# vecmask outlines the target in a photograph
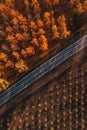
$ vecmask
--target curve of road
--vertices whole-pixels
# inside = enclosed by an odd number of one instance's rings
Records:
[[[8,101],[16,95],[23,90],[28,87],[37,80],[46,74],[53,69],[59,65],[67,59],[69,58],[81,50],[87,46],[87,35],[84,36],[80,39],[68,47],[66,48],[65,49],[54,56],[41,65],[31,72],[24,77],[9,88],[2,93],[0,95],[0,106],[4,104],[4,103]]]

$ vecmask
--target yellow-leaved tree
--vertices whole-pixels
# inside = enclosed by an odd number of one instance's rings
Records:
[[[84,12],[86,12],[87,14],[87,0],[84,0],[83,7]]]
[[[0,92],[1,92],[7,89],[9,85],[9,82],[5,79],[0,78]]]
[[[7,54],[6,54],[2,52],[0,52],[0,60],[6,62],[7,62],[8,59]]]
[[[20,59],[22,60],[19,60],[15,65],[16,70],[17,69],[19,73],[21,73],[28,70],[28,68],[24,61],[25,60]]]
[[[76,12],[79,13],[83,13],[83,4],[80,2],[78,2],[76,8]]]

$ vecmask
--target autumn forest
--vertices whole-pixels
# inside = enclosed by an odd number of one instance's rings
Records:
[[[51,50],[55,51],[55,46],[59,49],[63,46],[65,39],[69,38],[76,31],[80,29],[85,25],[87,24],[87,0],[0,0],[0,92],[4,91],[6,89],[15,82],[26,74],[30,72],[34,67],[40,64],[40,61],[44,61],[44,58],[51,54]]]

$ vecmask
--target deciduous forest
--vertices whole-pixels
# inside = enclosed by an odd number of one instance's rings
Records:
[[[50,55],[51,50],[52,48],[55,52],[55,47],[56,45],[58,50],[59,49],[64,45],[64,41],[76,32],[85,26],[85,29],[87,26],[87,0],[0,0],[0,92],[4,91],[6,89],[15,82],[26,74],[28,73],[36,66],[37,62],[40,64],[40,60],[44,61],[44,58]]]

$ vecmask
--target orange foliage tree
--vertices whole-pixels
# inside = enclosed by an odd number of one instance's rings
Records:
[[[31,31],[32,30],[36,30],[37,28],[36,22],[35,21],[31,21],[29,26],[30,26]]]
[[[14,51],[13,50],[12,55],[15,59],[16,57],[16,60],[20,60],[20,54],[18,52]]]
[[[47,42],[43,42],[41,45],[41,50],[43,51],[47,51],[48,50],[48,46]]]
[[[59,34],[58,30],[57,25],[53,25],[52,27],[53,35],[53,39],[59,38]]]
[[[7,38],[6,39],[7,41],[13,44],[18,43],[18,41],[17,41],[15,36],[12,34],[8,34]]]
[[[14,7],[15,3],[15,0],[5,0],[7,6]]]
[[[34,5],[38,4],[38,0],[32,0],[31,6],[36,6]]]
[[[24,4],[28,7],[30,4],[29,0],[24,0]]]
[[[46,34],[46,31],[42,28],[41,27],[38,31],[38,35],[42,35]]]
[[[59,0],[53,0],[53,5],[59,4]]]
[[[40,45],[42,51],[47,51],[48,50],[48,46],[47,37],[46,39],[45,35],[40,35],[40,36],[39,40],[41,44]]]
[[[66,19],[64,15],[60,15],[62,16],[59,16],[57,20],[58,22],[58,28],[59,36],[61,39],[66,38],[70,35],[70,31],[67,30]]]
[[[39,46],[39,42],[37,38],[33,38],[31,42],[32,44],[38,47]]]
[[[21,54],[25,59],[28,55],[25,49],[23,49],[21,50]]]
[[[23,41],[24,40],[24,36],[20,33],[16,33],[16,39],[19,41]]]
[[[35,53],[35,51],[33,47],[31,46],[27,47],[26,50],[27,54],[32,55],[36,54]]]
[[[46,26],[49,26],[51,23],[50,17],[50,13],[49,12],[45,12],[44,15],[44,19]]]
[[[44,22],[41,20],[37,20],[37,25],[39,28],[43,28],[44,26]]]
[[[8,60],[5,65],[5,68],[12,68],[13,70],[14,66],[14,63],[12,61]]]

